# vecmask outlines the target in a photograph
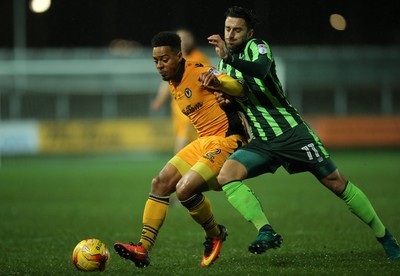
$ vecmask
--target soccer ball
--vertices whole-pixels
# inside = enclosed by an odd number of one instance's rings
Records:
[[[78,270],[87,271],[104,271],[108,265],[110,260],[110,253],[105,244],[97,239],[91,238],[89,239],[85,239],[78,243],[74,249],[72,256],[73,262],[75,266]]]

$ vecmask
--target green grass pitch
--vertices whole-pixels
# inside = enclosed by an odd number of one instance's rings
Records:
[[[200,266],[204,238],[202,230],[188,215],[185,209],[178,205],[170,207],[168,216],[151,256],[151,265],[144,269],[138,269],[130,262],[119,258],[112,248],[114,242],[137,242],[140,236],[142,211],[150,189],[150,182],[168,159],[167,155],[134,153],[122,155],[49,157],[2,158],[0,170],[0,275],[83,275],[73,267],[71,256],[73,248],[82,239],[92,237],[102,240],[111,251],[110,265],[103,274],[112,275],[142,274],[147,275],[400,275],[400,262],[388,262],[381,246],[375,239],[372,231],[348,211],[344,203],[321,185],[309,174],[288,175],[282,168],[274,175],[266,175],[246,181],[256,192],[273,226],[284,237],[283,248],[269,251],[261,255],[252,255],[247,250],[247,246],[257,234],[253,226],[247,222],[230,206],[222,192],[206,192],[211,200],[217,221],[227,227],[229,235],[223,247],[219,258],[212,267],[204,268]],[[390,150],[335,150],[331,152],[333,159],[344,174],[367,194],[382,220],[396,237],[400,240],[400,149]]]

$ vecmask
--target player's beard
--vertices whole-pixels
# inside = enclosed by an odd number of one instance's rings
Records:
[[[227,49],[232,52],[234,53],[238,53],[242,51],[246,44],[244,43],[245,44],[240,44],[226,43]]]

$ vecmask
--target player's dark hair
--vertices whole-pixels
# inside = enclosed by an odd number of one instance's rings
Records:
[[[241,18],[245,20],[246,24],[249,29],[255,29],[256,25],[260,22],[259,21],[257,17],[253,12],[252,10],[245,8],[237,6],[235,6],[228,8],[228,9],[225,13],[225,19],[228,17]]]
[[[167,31],[162,31],[164,32],[160,32],[153,37],[152,40],[152,48],[156,47],[167,46],[171,47],[172,50],[176,52],[180,52],[181,50],[181,40],[179,36],[176,33]]]

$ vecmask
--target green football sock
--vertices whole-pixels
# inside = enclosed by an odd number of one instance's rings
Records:
[[[364,222],[370,226],[373,230],[377,238],[378,237],[383,237],[385,234],[385,227],[376,213],[374,209],[366,195],[357,187],[349,181],[341,197],[347,204],[351,212],[360,218]]]
[[[240,212],[245,219],[253,224],[256,228],[258,230],[266,224],[270,224],[264,213],[261,204],[256,196],[251,189],[244,184],[240,181],[235,181],[228,183],[221,187],[225,193],[227,197],[229,202]]]

